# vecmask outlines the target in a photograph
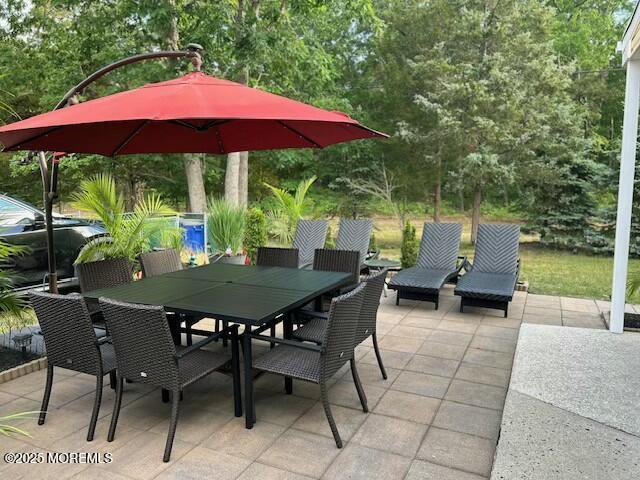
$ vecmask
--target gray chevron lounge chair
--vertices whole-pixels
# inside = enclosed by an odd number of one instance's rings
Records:
[[[336,250],[348,250],[360,252],[360,265],[363,266],[369,249],[370,240],[373,224],[372,219],[360,219],[356,220],[350,219],[344,219],[340,221],[338,233],[335,246]]]
[[[506,318],[508,314],[508,304],[512,299],[519,272],[519,261],[518,252],[520,229],[519,225],[507,224],[481,224],[479,226],[473,265],[465,265],[466,272],[460,279],[455,289],[455,294],[461,297],[460,311],[463,312],[464,306],[477,306],[503,310]]]
[[[328,222],[324,220],[299,220],[297,224],[295,235],[293,243],[293,248],[298,249],[299,253],[299,268],[304,268],[312,265],[315,250],[324,248],[328,229]]]
[[[435,303],[435,309],[438,310],[439,298],[439,291],[445,283],[457,277],[464,263],[458,261],[458,254],[462,229],[462,225],[455,223],[425,223],[417,262],[415,266],[401,271],[393,277],[389,283],[389,288],[397,291],[396,305],[399,305],[400,299],[422,300]]]

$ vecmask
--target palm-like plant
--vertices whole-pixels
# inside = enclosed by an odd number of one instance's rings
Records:
[[[627,293],[629,297],[636,295],[640,290],[640,270],[635,270],[628,273],[627,286]]]
[[[213,252],[221,254],[225,252],[229,247],[232,251],[232,254],[237,254],[241,252],[246,223],[246,213],[244,208],[232,204],[227,200],[220,198],[211,198],[209,201],[207,219],[208,225],[207,225],[209,241]]]
[[[16,295],[13,289],[15,278],[14,274],[8,270],[0,270],[0,315],[5,315],[19,317],[22,315],[22,311],[24,307],[24,301]],[[27,249],[23,246],[12,245],[0,239],[0,263],[11,256],[23,254]]]
[[[263,183],[266,187],[270,189],[279,206],[269,213],[270,224],[272,233],[277,236],[280,241],[288,244],[292,242],[294,233],[298,220],[302,219],[305,206],[305,198],[311,186],[318,177],[312,176],[311,178],[301,181],[293,193],[281,188],[273,186],[267,183]]]
[[[117,191],[115,181],[110,175],[102,174],[82,182],[78,193],[72,195],[74,208],[91,213],[101,221],[109,235],[89,242],[82,250],[75,263],[80,263],[110,258],[126,257],[134,261],[136,256],[151,249],[151,240],[155,239],[161,246],[174,247],[181,242],[182,230],[172,223],[154,217],[175,213],[162,200],[159,195],[151,194],[135,206],[133,213],[126,213],[123,195]]]

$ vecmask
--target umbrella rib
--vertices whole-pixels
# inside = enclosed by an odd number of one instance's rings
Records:
[[[183,120],[167,120],[167,122],[188,128],[192,130],[199,131],[205,131],[209,129],[214,126],[216,126],[227,123],[232,121],[234,119],[225,119],[221,120],[213,120],[201,127],[196,126],[190,123]]]
[[[25,144],[39,139],[63,127],[61,126],[55,126],[48,130],[40,133],[26,140],[17,143],[7,147],[5,147],[5,151],[16,149],[20,150],[20,147]]]
[[[322,148],[322,146],[313,140],[296,129],[286,124],[284,121],[278,120],[278,123],[285,127],[287,129],[304,139],[318,148]]]
[[[219,129],[217,125],[215,125],[215,132],[216,138],[218,145],[221,154],[225,153],[224,145],[223,143]]]
[[[114,156],[118,154],[126,145],[128,145],[133,138],[151,121],[147,119],[141,124],[137,125],[135,129],[125,138],[125,140],[118,145],[111,154],[110,156]]]

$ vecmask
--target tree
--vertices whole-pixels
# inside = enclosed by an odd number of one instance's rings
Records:
[[[399,3],[392,19],[401,23],[388,30],[389,42],[396,52],[408,45],[407,54],[388,68],[404,71],[393,76],[387,91],[390,95],[408,85],[409,94],[399,108],[411,113],[396,116],[401,136],[413,145],[429,166],[428,173],[435,177],[434,204],[438,207],[442,166],[460,172],[473,196],[473,232],[477,231],[483,190],[492,183],[503,185],[513,178],[511,174],[517,162],[534,158],[553,133],[566,127],[568,123],[556,124],[558,109],[570,112],[568,120],[580,122],[580,112],[568,94],[572,71],[571,66],[562,65],[555,54],[551,40],[552,10],[537,0],[436,0],[426,3],[415,0],[407,7]]]

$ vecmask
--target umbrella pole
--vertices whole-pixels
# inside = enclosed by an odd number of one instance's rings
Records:
[[[49,292],[58,293],[53,221],[53,203],[57,195],[58,165],[58,158],[53,157],[50,170],[44,151],[39,151],[38,158],[42,178],[45,215],[48,261],[48,278]],[[200,52],[202,47],[196,44],[189,44],[186,51],[168,51],[152,52],[131,56],[108,65],[90,75],[72,89],[68,91],[54,109],[56,110],[77,102],[75,95],[80,93],[89,85],[106,74],[118,68],[145,60],[159,58],[191,58],[194,68],[199,71],[202,61]]]

